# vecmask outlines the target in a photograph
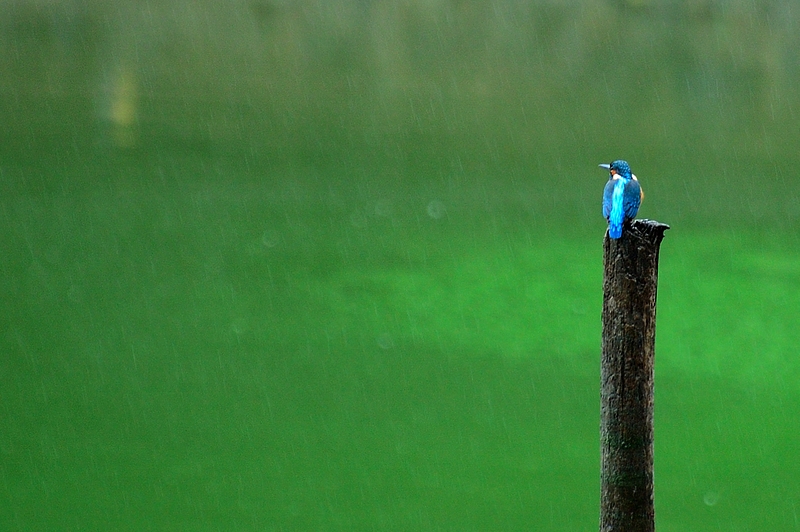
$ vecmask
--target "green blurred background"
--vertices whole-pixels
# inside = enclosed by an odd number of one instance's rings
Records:
[[[659,531],[800,530],[800,253],[797,227],[800,216],[800,10],[794,2],[713,0],[545,2],[458,0],[8,0],[0,9],[0,530],[453,530],[597,530],[599,510],[599,370],[602,238],[606,227],[598,204],[607,175],[596,164],[627,158],[647,194],[639,215],[671,224],[661,252],[656,369],[656,514]]]

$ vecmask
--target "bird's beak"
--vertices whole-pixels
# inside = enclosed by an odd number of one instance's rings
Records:
[[[599,164],[598,166],[607,170],[610,170],[610,164]]]

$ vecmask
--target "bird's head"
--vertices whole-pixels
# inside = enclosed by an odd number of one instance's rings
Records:
[[[627,162],[623,160],[617,160],[609,164],[600,164],[599,166],[608,170],[609,170],[611,176],[618,175],[625,179],[631,179],[632,176],[630,168]]]

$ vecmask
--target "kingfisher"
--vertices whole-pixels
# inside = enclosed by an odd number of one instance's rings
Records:
[[[609,164],[600,164],[599,167],[609,170],[609,179],[604,189],[602,205],[603,216],[609,221],[609,238],[620,239],[624,223],[635,218],[644,195],[636,176],[632,174],[629,164],[623,160],[617,160]]]

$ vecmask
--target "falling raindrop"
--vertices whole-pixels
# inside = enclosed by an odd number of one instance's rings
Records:
[[[443,218],[446,214],[446,208],[443,202],[437,200],[433,200],[428,203],[426,210],[428,215],[432,218],[437,220]]]
[[[394,347],[394,343],[392,338],[389,333],[384,333],[379,335],[376,340],[378,345],[381,349],[388,350]]]
[[[379,200],[375,205],[374,211],[376,216],[383,217],[390,217],[392,214],[392,210],[391,206],[389,202],[384,200]]]
[[[55,246],[51,246],[47,248],[44,254],[44,257],[47,262],[52,265],[59,265],[61,262],[61,254],[59,249]]]
[[[67,291],[67,299],[72,303],[77,304],[83,302],[83,291],[81,287],[76,285],[72,285]]]
[[[589,305],[587,301],[583,299],[577,299],[573,301],[572,310],[573,314],[580,315],[586,315],[588,312]]]
[[[350,216],[350,221],[351,225],[357,228],[364,228],[367,224],[367,219],[365,215],[360,211],[354,211]]]
[[[713,506],[717,504],[719,500],[719,493],[715,491],[709,491],[704,494],[703,500],[704,504],[708,506]]]
[[[272,229],[266,229],[262,235],[261,241],[265,247],[269,248],[273,248],[279,244],[280,240],[280,234],[276,230]]]

